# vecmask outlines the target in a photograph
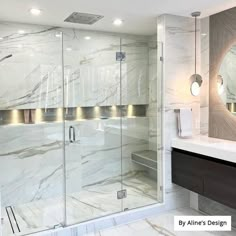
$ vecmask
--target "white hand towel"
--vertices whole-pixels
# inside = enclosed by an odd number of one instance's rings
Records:
[[[192,137],[192,112],[191,108],[182,108],[180,109],[178,125],[179,131],[179,136],[182,137]]]

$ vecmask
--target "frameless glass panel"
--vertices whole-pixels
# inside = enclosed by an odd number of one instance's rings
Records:
[[[62,180],[63,176],[62,159],[63,136],[62,115],[62,69],[61,65],[62,59],[62,49],[61,34],[54,29],[55,28],[9,23],[0,23],[0,35],[2,39],[0,43],[0,82],[1,86],[0,97],[0,177],[1,209],[2,225],[3,235],[22,234],[26,234],[51,228],[63,222],[63,207],[62,202],[63,193]]]
[[[122,63],[122,103],[124,107],[124,115],[122,119],[122,178],[123,187],[127,192],[127,198],[123,198],[123,210],[133,209],[135,208],[158,203],[160,199],[159,197],[161,186],[159,176],[161,176],[162,165],[161,158],[159,151],[161,146],[160,140],[158,140],[161,136],[161,122],[158,111],[158,92],[157,87],[159,78],[157,78],[157,48],[156,35],[151,37],[141,36],[126,36],[122,37],[121,50],[126,56]]]
[[[64,30],[65,84],[66,128],[65,130],[66,136],[66,205],[67,225],[69,225],[121,211],[121,201],[117,199],[117,191],[121,190],[121,146],[120,114],[121,110],[120,103],[120,63],[119,59],[120,45],[120,38],[112,34],[78,30]]]
[[[162,203],[163,202],[163,198],[164,192],[163,194],[164,189],[163,184],[163,158],[164,154],[163,137],[163,125],[164,105],[164,96],[163,75],[163,43],[161,42],[157,42],[157,89],[156,93],[157,103],[156,123],[157,123],[156,133],[157,149],[157,197],[158,203]]]

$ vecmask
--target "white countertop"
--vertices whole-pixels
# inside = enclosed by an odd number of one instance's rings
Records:
[[[195,153],[197,153],[211,157],[231,162],[236,163],[236,142],[232,141],[225,140],[212,138],[205,136],[197,136],[192,138],[186,139],[180,138],[176,138],[172,140],[172,147],[175,148]]]

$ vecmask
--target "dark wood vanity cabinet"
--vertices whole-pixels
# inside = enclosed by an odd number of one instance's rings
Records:
[[[194,153],[189,152],[177,149],[172,149],[172,182],[199,194],[228,206],[236,209],[236,164],[234,163],[224,161]]]

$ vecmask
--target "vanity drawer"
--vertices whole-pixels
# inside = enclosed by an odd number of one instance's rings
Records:
[[[172,170],[177,170],[189,172],[197,176],[201,176],[202,175],[202,171],[203,161],[200,159],[186,152],[176,149],[175,148],[172,152]]]
[[[204,180],[204,191],[203,195],[206,197],[211,199],[228,206],[236,209],[236,185],[226,181],[222,181],[222,179],[217,178],[205,177]]]
[[[185,188],[228,206],[236,209],[236,164],[216,159],[198,154],[192,153],[177,149],[172,149],[172,182]]]
[[[183,187],[200,194],[204,193],[203,192],[203,185],[202,170],[201,166],[203,165],[202,160],[192,156],[187,153],[179,151],[180,150],[173,150],[172,153],[172,182]]]
[[[226,184],[235,184],[235,188],[236,186],[236,164],[219,160],[212,158],[210,161],[209,159],[204,161],[204,165],[205,171],[204,175],[211,178],[220,180]]]
[[[236,208],[236,170],[235,165],[236,164],[232,163],[225,164],[225,162],[220,163],[216,160],[213,159],[213,161],[206,161],[205,165],[206,171],[205,169],[204,180],[204,196],[205,196],[233,208]]]
[[[178,185],[188,189],[194,192],[201,194],[203,194],[203,179],[199,176],[194,175],[191,173],[183,171],[179,172],[180,171],[173,171],[172,176],[172,182]]]

